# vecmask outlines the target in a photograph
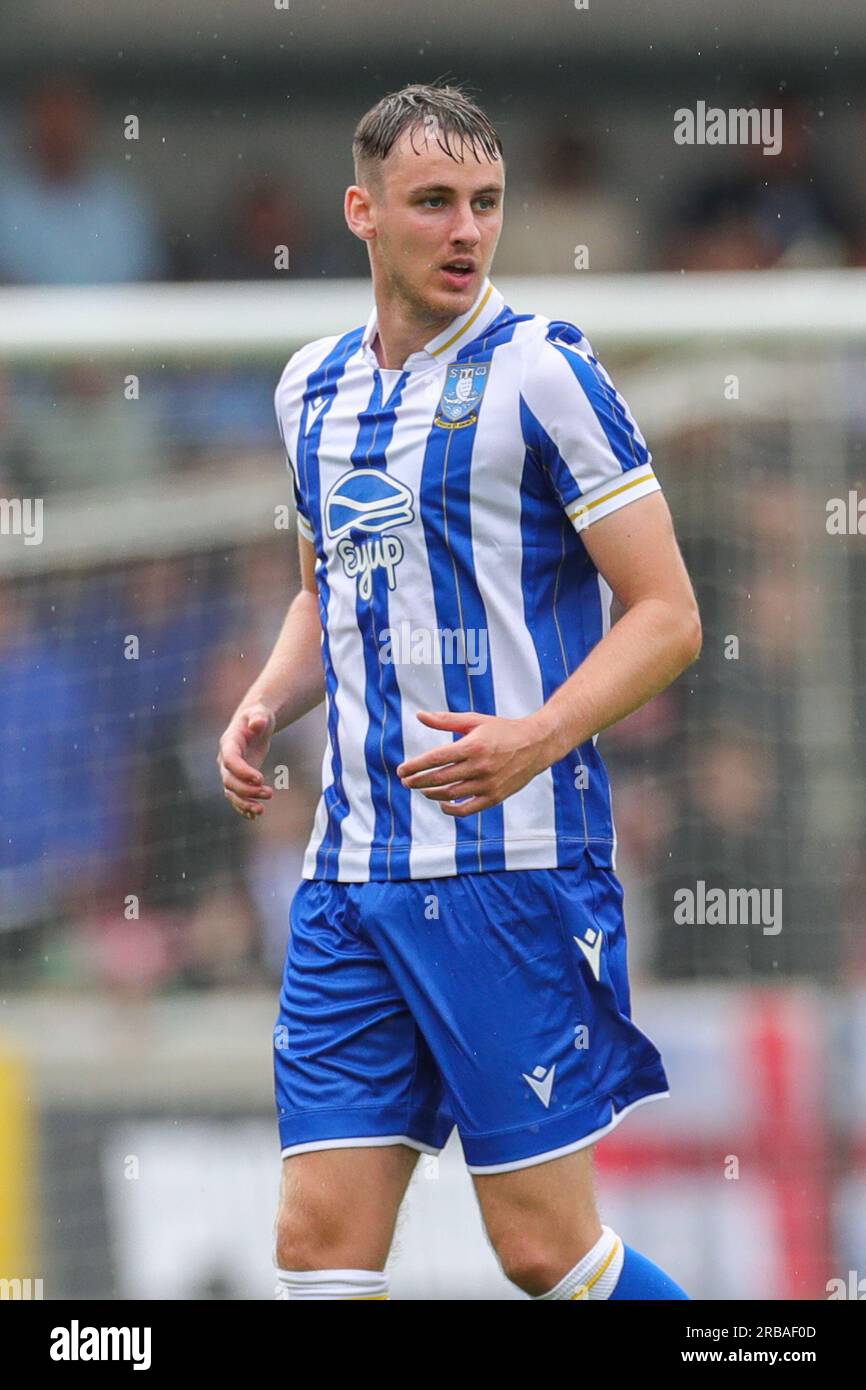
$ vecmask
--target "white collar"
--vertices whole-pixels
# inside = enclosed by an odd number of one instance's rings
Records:
[[[463,314],[454,319],[421,349],[409,355],[403,365],[403,371],[423,369],[435,363],[452,362],[467,342],[478,336],[500,313],[504,305],[504,297],[486,277],[472,306]],[[362,336],[361,350],[366,359],[376,367],[380,366],[371,345],[377,333],[378,317],[375,303]]]

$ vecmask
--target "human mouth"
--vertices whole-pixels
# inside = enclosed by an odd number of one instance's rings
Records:
[[[475,274],[475,267],[474,262],[460,258],[456,258],[439,268],[449,284],[456,288],[462,289],[468,286]]]

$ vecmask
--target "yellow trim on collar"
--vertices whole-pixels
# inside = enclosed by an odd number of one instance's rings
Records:
[[[488,287],[487,291],[475,311],[459,331],[438,348],[433,351],[432,355],[436,356],[445,351],[458,341],[461,336],[472,326],[479,316],[486,305],[493,291],[493,285],[491,281]]]

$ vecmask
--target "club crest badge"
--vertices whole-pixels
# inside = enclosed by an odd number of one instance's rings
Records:
[[[456,363],[448,365],[444,389],[439,402],[434,420],[436,426],[451,429],[463,428],[475,424],[478,418],[478,408],[487,383],[489,370],[489,364]]]

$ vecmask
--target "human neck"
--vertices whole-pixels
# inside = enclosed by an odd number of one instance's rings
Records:
[[[373,351],[382,369],[401,370],[409,356],[415,352],[422,350],[427,342],[447,327],[459,315],[435,316],[421,318],[411,312],[405,301],[389,293],[385,287],[374,283],[377,331],[372,344]]]

